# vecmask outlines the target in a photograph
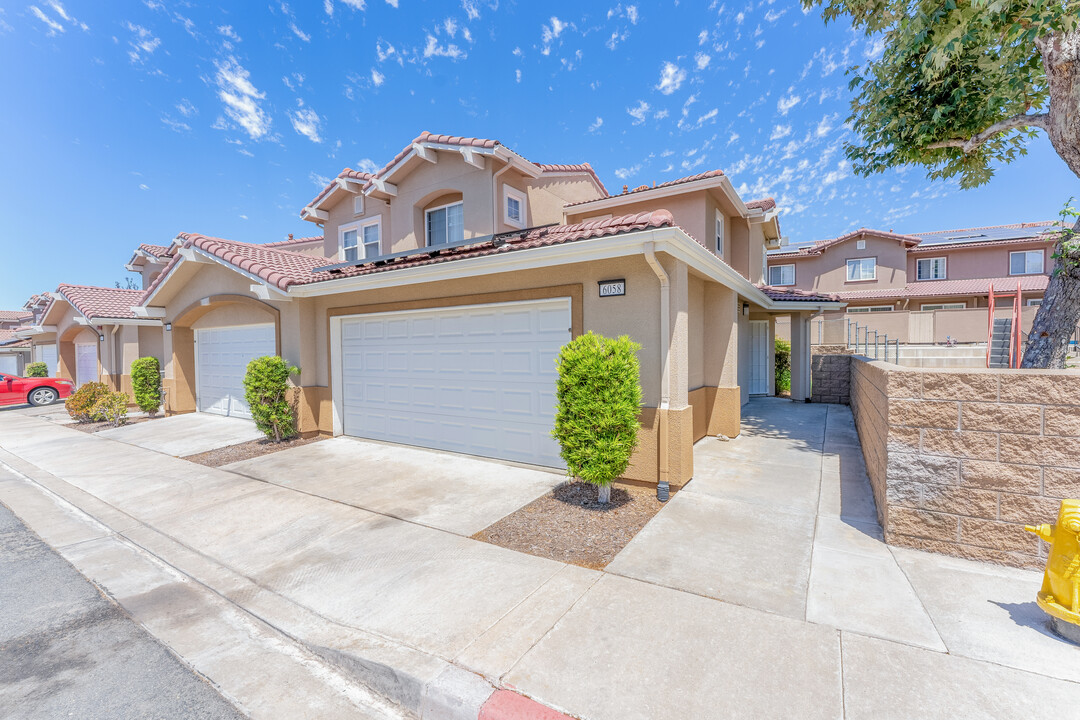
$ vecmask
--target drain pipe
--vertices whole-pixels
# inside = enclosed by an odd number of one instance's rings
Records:
[[[657,489],[657,499],[665,503],[669,498],[670,488],[669,484],[668,439],[669,431],[667,417],[670,400],[669,375],[670,335],[669,329],[670,321],[670,285],[668,276],[655,256],[654,243],[651,241],[644,244],[644,258],[658,278],[660,285],[660,348],[662,363],[662,371],[660,387],[660,403],[658,409],[658,443],[659,483]]]

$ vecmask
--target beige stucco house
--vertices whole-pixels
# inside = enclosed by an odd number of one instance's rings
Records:
[[[16,375],[22,375],[26,365],[30,362],[32,349],[30,341],[19,336],[16,329],[33,320],[33,314],[24,308],[20,310],[0,310],[0,372]]]
[[[826,295],[762,287],[765,251],[780,240],[774,202],[744,203],[721,172],[610,196],[589,165],[533,164],[497,141],[423,133],[374,175],[345,169],[303,209],[301,217],[322,227],[322,252],[283,244],[253,245],[187,232],[176,237],[171,258],[134,309],[136,317],[161,321],[168,411],[248,415],[240,380],[249,358],[276,353],[302,369],[296,380],[301,431],[344,434],[555,467],[562,465],[550,433],[554,405],[555,357],[561,345],[584,331],[630,336],[641,344],[642,433],[628,480],[681,485],[693,475],[692,444],[707,434],[738,434],[741,406],[752,393],[771,393],[772,326],[778,315],[797,319],[792,397],[809,398],[809,316],[840,305]]]

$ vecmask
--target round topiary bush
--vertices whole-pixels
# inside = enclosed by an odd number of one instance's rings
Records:
[[[96,420],[95,409],[97,402],[110,394],[110,390],[104,383],[96,382],[89,382],[84,384],[71,394],[65,401],[65,408],[71,417],[78,422],[83,423]]]
[[[24,377],[48,377],[48,368],[46,362],[37,361],[27,364],[24,370],[25,373]]]
[[[558,442],[569,474],[599,487],[599,501],[604,504],[610,500],[610,485],[627,469],[638,439],[640,405],[642,398],[639,364],[636,353],[641,347],[627,336],[611,339],[590,332],[573,340],[562,348],[556,360],[558,372],[555,425],[552,435]]]
[[[245,397],[257,427],[275,442],[287,439],[297,434],[295,403],[290,403],[289,392],[289,376],[301,372],[298,368],[290,365],[278,356],[264,356],[254,359],[248,364],[243,382],[245,390]]]
[[[156,357],[142,357],[133,361],[131,365],[131,379],[135,402],[140,410],[152,416],[157,412],[161,405],[160,363]]]

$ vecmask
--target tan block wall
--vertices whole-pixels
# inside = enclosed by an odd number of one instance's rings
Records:
[[[1025,524],[1053,523],[1062,498],[1080,496],[1080,372],[1015,370],[929,370],[897,366],[856,356],[851,359],[851,404],[887,543],[1019,567],[1042,568],[1046,557],[1046,545],[1022,529]]]

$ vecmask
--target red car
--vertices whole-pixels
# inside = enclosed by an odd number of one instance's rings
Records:
[[[21,404],[28,403],[35,406],[48,405],[68,397],[74,389],[74,384],[70,380],[58,378],[25,378],[5,373],[0,373],[0,406]]]

